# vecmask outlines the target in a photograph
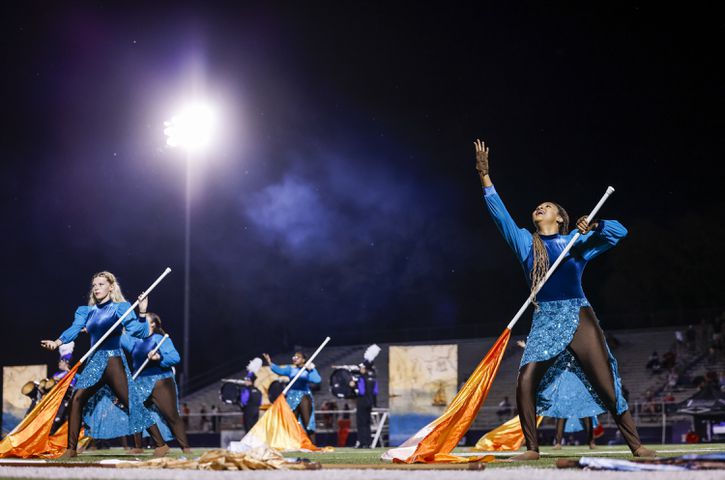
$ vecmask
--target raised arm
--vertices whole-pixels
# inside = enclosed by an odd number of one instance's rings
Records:
[[[489,161],[489,150],[481,140],[477,139],[474,143],[476,154],[476,169],[478,172],[481,183],[484,188],[493,186],[490,176]]]
[[[477,140],[474,143],[476,151],[476,168],[478,172],[484,192],[484,200],[495,223],[507,243],[514,252],[519,262],[523,263],[529,254],[532,244],[532,236],[530,232],[523,228],[519,228],[510,215],[497,192],[490,178],[489,163],[489,150],[482,141]]]
[[[270,363],[270,368],[276,375],[291,377],[291,367],[292,366],[288,365],[281,366],[274,363]]]

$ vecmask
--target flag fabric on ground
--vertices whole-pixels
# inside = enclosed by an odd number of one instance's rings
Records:
[[[390,449],[382,455],[383,459],[403,463],[458,463],[482,460],[477,457],[461,457],[450,454],[466,433],[479,411],[488,394],[499,367],[512,332],[507,327],[457,394],[441,416],[420,430],[399,447]]]
[[[261,447],[269,447],[279,451],[297,451],[301,450],[312,451],[319,451],[320,449],[312,443],[305,431],[298,421],[294,413],[289,406],[284,395],[280,395],[259,420],[237,445],[232,448],[233,451],[247,451]]]
[[[481,451],[515,451],[519,449],[525,440],[518,415],[496,428],[490,431],[480,438],[473,449]],[[537,416],[537,428],[541,423],[543,417]]]
[[[21,458],[30,458],[34,457],[55,458],[63,454],[67,446],[67,422],[51,436],[51,429],[56,415],[63,401],[65,395],[80,365],[79,361],[51,390],[21,422],[0,443],[0,458],[16,457]]]

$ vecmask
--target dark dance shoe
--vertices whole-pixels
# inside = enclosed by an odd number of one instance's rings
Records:
[[[166,443],[165,445],[155,448],[153,453],[153,457],[158,458],[166,456],[170,450],[170,448]]]
[[[514,456],[509,458],[510,461],[535,461],[540,459],[540,455],[538,451],[528,450],[526,452]]]
[[[68,449],[67,448],[64,452],[57,460],[67,460],[71,458],[74,458],[78,456],[76,450]]]
[[[633,452],[633,456],[636,457],[649,458],[653,458],[657,456],[656,451],[647,448],[643,446],[642,445]]]

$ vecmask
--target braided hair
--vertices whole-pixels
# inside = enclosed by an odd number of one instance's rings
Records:
[[[531,292],[533,293],[536,287],[545,277],[550,265],[548,253],[538,231],[535,231],[533,235],[533,263],[531,271]],[[560,205],[554,202],[549,202],[557,208],[557,215],[563,220],[558,223],[558,233],[561,235],[567,234],[569,227],[569,216],[565,209]],[[533,303],[538,306],[534,297]]]

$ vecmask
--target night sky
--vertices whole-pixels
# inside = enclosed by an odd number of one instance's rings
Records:
[[[70,324],[75,307],[85,303],[92,273],[105,269],[116,273],[127,297],[132,299],[169,265],[174,271],[150,298],[179,349],[182,344],[184,216],[184,154],[164,147],[163,123],[192,91],[215,102],[223,125],[212,150],[196,156],[193,168],[191,269],[192,376],[228,361],[238,368],[263,351],[280,352],[297,344],[313,346],[328,334],[338,343],[461,337],[474,328],[478,335],[498,336],[528,294],[522,271],[487,214],[474,166],[473,140],[479,136],[491,146],[491,177],[519,226],[530,226],[530,211],[547,199],[563,204],[574,219],[589,212],[609,184],[617,188],[600,215],[621,220],[631,233],[620,246],[590,264],[583,285],[605,329],[693,323],[725,307],[723,200],[723,15],[709,7],[591,6],[577,2],[466,7],[462,2],[334,2],[231,2],[224,4],[169,2],[116,6],[111,2],[39,3],[2,12],[3,107],[0,161],[3,366],[51,362],[58,356],[40,349],[39,339],[54,339]],[[515,333],[528,330],[528,316]]]

